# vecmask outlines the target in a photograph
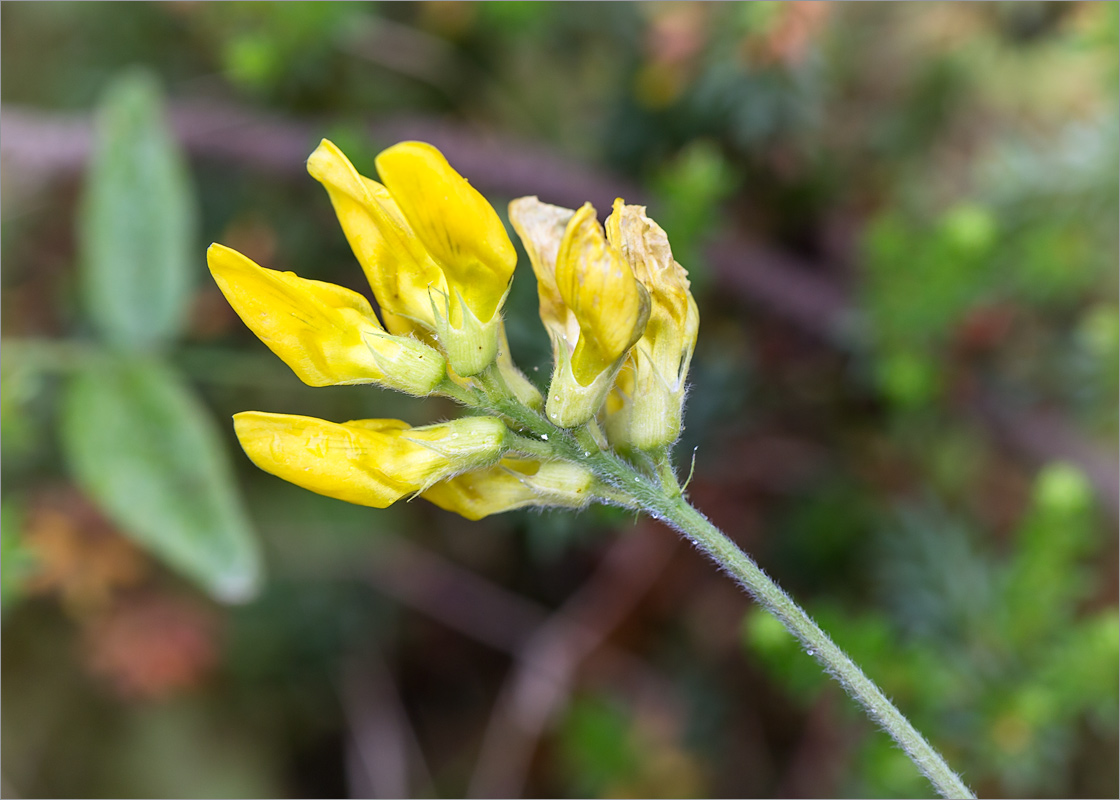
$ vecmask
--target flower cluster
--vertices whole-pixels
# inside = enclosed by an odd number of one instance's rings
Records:
[[[665,232],[640,207],[617,200],[604,228],[590,203],[575,211],[525,196],[510,203],[509,217],[527,252],[538,282],[541,318],[552,339],[555,366],[546,399],[512,362],[501,314],[517,260],[516,251],[496,210],[429,144],[405,141],[384,151],[375,160],[381,183],[361,175],[335,145],[325,139],[307,161],[310,174],[324,186],[381,311],[381,320],[363,295],[345,288],[263,268],[234,250],[214,243],[207,255],[216,283],[247,326],[306,383],[315,386],[372,383],[417,396],[444,394],[482,413],[420,428],[387,418],[336,423],[300,416],[247,411],[235,416],[235,430],[248,456],[262,469],[320,494],[379,508],[415,494],[472,519],[523,506],[581,507],[592,501],[625,502],[625,497],[580,457],[603,451],[663,462],[680,432],[686,377],[697,335],[698,314],[684,269],[674,261]]]

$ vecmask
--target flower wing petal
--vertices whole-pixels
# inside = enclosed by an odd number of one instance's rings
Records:
[[[208,250],[208,263],[216,283],[245,324],[306,383],[317,386],[378,381],[385,376],[363,339],[363,334],[379,334],[381,330],[370,305],[360,294],[332,284],[300,278],[292,273],[265,269],[236,251],[214,243]]]

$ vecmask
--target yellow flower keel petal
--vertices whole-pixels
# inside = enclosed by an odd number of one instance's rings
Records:
[[[384,186],[359,174],[343,153],[329,140],[324,139],[307,161],[308,172],[326,188],[344,233],[366,275],[378,303],[385,314],[386,326],[394,334],[402,335],[434,330],[435,324],[428,299],[428,290],[446,291],[446,282],[441,271],[408,224],[392,196]]]
[[[686,380],[698,333],[699,315],[684,268],[674,260],[665,231],[646,215],[644,207],[626,204],[618,198],[606,225],[608,238],[632,267],[634,274],[647,290],[650,298],[650,316],[641,338],[635,345],[628,360],[631,371],[626,374],[626,385],[615,384],[620,390],[619,401],[609,405],[606,426],[611,442],[619,446],[649,450],[669,445],[679,436]],[[629,399],[621,403],[622,395]]]

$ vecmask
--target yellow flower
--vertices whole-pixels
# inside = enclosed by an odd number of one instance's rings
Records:
[[[389,331],[399,335],[414,333],[424,336],[434,333],[436,326],[429,290],[446,295],[447,285],[442,272],[413,233],[387,189],[381,184],[360,175],[343,153],[331,142],[324,139],[307,161],[308,172],[326,188],[342,228],[370,284]]]
[[[386,315],[386,325],[396,333],[419,328],[436,333],[455,373],[466,378],[482,371],[494,361],[501,335],[501,310],[516,263],[516,253],[498,215],[481,194],[457,173],[435,147],[421,142],[402,142],[382,152],[375,161],[384,186],[360,175],[334,144],[324,140],[308,161],[309,172],[326,187],[347,236]]]
[[[247,455],[260,469],[314,492],[356,504],[385,508],[397,500],[426,490],[434,484],[466,470],[476,469],[495,463],[506,448],[507,429],[502,421],[493,417],[468,417],[441,424],[414,428],[401,421],[384,419],[359,420],[338,424],[310,417],[245,411],[234,416],[235,431]]]
[[[422,493],[423,497],[441,508],[474,520],[493,514],[528,506],[555,506],[571,508],[583,508],[592,499],[593,475],[583,467],[569,462],[506,457],[498,464],[486,469],[467,472],[437,484]]]
[[[215,243],[207,251],[208,265],[219,288],[247,326],[306,383],[313,386],[376,383],[418,396],[430,394],[446,376],[445,360],[439,352],[411,338],[387,334],[381,327],[368,301],[360,294],[332,284],[300,278],[292,273],[264,269],[238,252]]]
[[[627,352],[642,335],[649,313],[649,295],[620,251],[606,239],[590,203],[575,211],[545,204],[533,196],[512,201],[509,215],[527,250],[538,280],[541,319],[552,336],[555,367],[546,408],[550,420],[566,428],[581,425],[596,415]]]
[[[698,333],[699,315],[684,268],[674,260],[665,231],[647,216],[643,206],[627,205],[619,198],[606,225],[608,240],[620,251],[651,296],[651,309],[648,324],[620,372],[607,407],[607,434],[613,443],[641,449],[652,449],[671,444],[679,436],[687,376]]]

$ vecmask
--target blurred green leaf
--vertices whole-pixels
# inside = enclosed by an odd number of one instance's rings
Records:
[[[148,349],[176,338],[184,326],[191,289],[192,261],[201,261],[201,251],[194,252],[196,218],[193,194],[182,158],[164,120],[160,92],[153,78],[145,72],[128,72],[108,88],[98,115],[95,148],[86,181],[79,227],[81,274],[86,309],[98,332],[113,344],[130,349]]]
[[[611,791],[635,776],[640,764],[640,755],[636,750],[630,731],[629,715],[623,706],[597,697],[580,697],[572,706],[561,728],[561,756],[569,768],[568,773],[576,785],[573,789],[577,795],[592,796],[610,796]]]
[[[827,682],[827,678],[813,659],[804,653],[798,640],[786,630],[780,621],[760,606],[752,606],[743,618],[741,631],[743,643],[748,650],[789,693],[791,699],[806,706],[813,702]]]
[[[707,140],[696,140],[687,145],[674,159],[663,166],[653,180],[658,200],[656,218],[668,234],[676,260],[688,269],[695,294],[710,280],[706,263],[701,255],[701,247],[719,222],[719,206],[736,187],[740,179],[714,142]]]
[[[135,540],[176,569],[199,583],[217,598],[230,602],[243,601],[253,594],[260,580],[259,553],[219,436],[210,417],[187,386],[169,369],[153,360],[134,360],[87,369],[75,377],[67,388],[63,411],[62,439],[70,465],[80,484]]]

